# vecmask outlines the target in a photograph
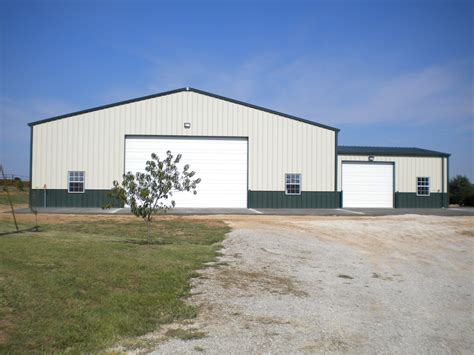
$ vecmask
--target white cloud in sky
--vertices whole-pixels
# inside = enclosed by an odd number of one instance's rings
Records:
[[[281,111],[330,124],[352,123],[403,122],[414,122],[420,124],[450,120],[474,119],[472,69],[473,64],[471,60],[409,70],[397,73],[391,72],[384,73],[344,61],[327,61],[310,58],[301,58],[284,63],[275,55],[267,55],[248,60],[231,67],[220,68],[214,63],[165,62],[160,60],[152,60],[151,79],[150,90],[154,92],[185,86],[192,86]]]
[[[95,93],[98,100],[87,107],[80,107],[58,98],[37,97],[20,100],[0,98],[0,137],[2,141],[0,148],[3,152],[11,151],[14,144],[29,144],[28,122],[108,103],[186,86],[197,88],[330,125],[393,123],[427,125],[450,122],[457,131],[472,142],[474,132],[473,59],[400,71],[369,67],[343,59],[336,61],[310,57],[299,57],[295,59],[282,58],[278,53],[268,53],[263,55],[224,65],[211,58],[190,58],[169,62],[156,57],[148,56],[144,59],[149,68],[149,81],[135,86],[128,83],[110,88],[106,91]]]

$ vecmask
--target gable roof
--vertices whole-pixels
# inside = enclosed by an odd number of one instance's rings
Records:
[[[338,146],[338,155],[374,155],[397,156],[404,156],[427,157],[449,157],[451,154],[430,150],[413,147],[382,147],[360,146]]]
[[[159,93],[127,100],[79,111],[49,118],[28,123],[29,127],[44,123],[91,112],[105,109],[113,107],[150,99],[186,91],[193,92],[211,97],[258,110],[306,123],[337,132],[341,131],[337,128],[336,128],[291,115],[283,113],[266,108],[241,101],[229,98],[193,88],[188,87]]]

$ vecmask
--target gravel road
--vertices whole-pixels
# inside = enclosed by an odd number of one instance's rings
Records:
[[[441,217],[408,215],[383,217],[300,217],[268,216],[220,216],[234,228],[224,243],[223,254],[218,264],[203,271],[201,277],[194,280],[193,294],[188,301],[200,310],[197,318],[189,322],[171,325],[145,337],[155,346],[154,354],[240,354],[244,353],[275,354],[302,353],[421,353],[425,354],[472,353],[474,348],[473,285],[474,217]],[[165,330],[178,328],[206,334],[201,338],[186,340],[163,337]]]

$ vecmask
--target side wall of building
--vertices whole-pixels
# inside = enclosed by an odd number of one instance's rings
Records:
[[[338,197],[335,186],[336,144],[337,132],[275,114],[190,91],[184,91],[172,94],[126,104],[39,124],[32,127],[32,158],[31,173],[33,205],[43,205],[42,188],[47,185],[47,206],[99,206],[107,200],[105,194],[111,187],[113,180],[119,180],[124,172],[125,152],[125,136],[130,135],[234,137],[248,137],[249,145],[248,170],[249,188],[248,207],[281,207],[297,205],[304,207],[337,207]],[[86,176],[85,182],[86,194],[68,194],[67,189],[67,171],[84,171]],[[298,196],[285,196],[284,173],[302,173],[302,194]],[[191,129],[185,129],[183,122],[191,122]]]
[[[374,162],[394,162],[394,175],[395,207],[400,208],[431,208],[448,207],[449,203],[448,194],[448,158],[444,157],[386,156],[374,156]],[[338,177],[337,189],[341,192],[342,172],[342,161],[353,161],[368,162],[368,155],[338,155]],[[430,196],[417,196],[416,192],[417,186],[417,177],[430,177]]]

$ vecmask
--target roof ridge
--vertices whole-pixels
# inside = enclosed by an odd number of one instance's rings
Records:
[[[131,99],[120,101],[113,103],[82,110],[62,115],[52,117],[28,123],[30,127],[40,124],[52,121],[75,116],[87,113],[127,104],[173,94],[185,91],[188,92],[193,92],[244,106],[291,119],[316,126],[337,132],[341,131],[340,129],[295,116],[245,102],[197,89],[190,87],[184,87],[178,89],[166,91],[150,95],[143,96]]]

